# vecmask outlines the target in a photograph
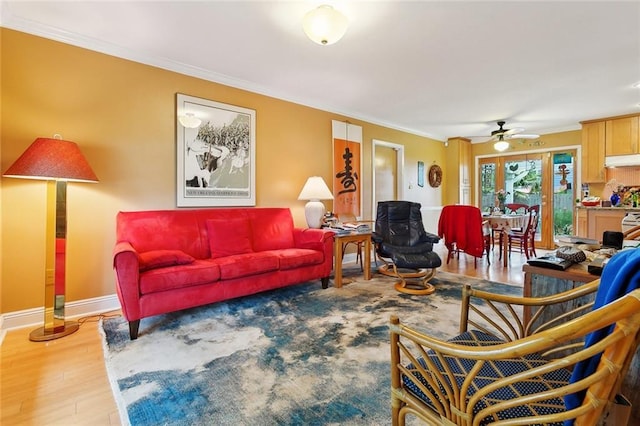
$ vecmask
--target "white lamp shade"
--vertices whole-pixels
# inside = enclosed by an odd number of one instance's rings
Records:
[[[309,177],[299,195],[298,200],[310,200],[305,206],[305,217],[309,228],[321,228],[323,222],[323,218],[326,211],[324,204],[318,200],[333,199],[333,195],[322,178],[318,176],[312,176],[314,177]]]
[[[298,197],[298,200],[333,200],[333,195],[324,181],[322,177],[318,176],[313,176],[308,178],[305,184]]]
[[[341,39],[346,32],[348,24],[348,20],[346,16],[329,5],[322,5],[308,12],[303,19],[303,29],[306,35],[313,41],[322,45],[329,45],[334,43]]]

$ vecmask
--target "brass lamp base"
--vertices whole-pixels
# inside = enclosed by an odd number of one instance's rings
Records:
[[[75,321],[65,321],[64,326],[58,328],[58,331],[45,330],[45,327],[41,327],[37,329],[32,331],[29,336],[29,341],[39,342],[52,340],[60,338],[71,334],[75,332],[79,329],[79,324]]]

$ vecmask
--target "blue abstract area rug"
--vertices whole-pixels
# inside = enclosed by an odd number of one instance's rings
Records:
[[[393,288],[393,280],[376,274],[370,282],[354,277],[349,284],[341,288],[322,289],[319,282],[307,283],[243,298],[141,320],[139,339],[130,342],[127,323],[121,316],[102,321],[106,364],[123,424],[142,425],[387,425],[391,423],[390,406],[390,357],[388,322],[392,314],[432,336],[445,339],[457,334],[459,322],[461,287],[465,282],[483,290],[521,296],[523,288],[441,272],[432,281],[438,291],[428,296],[415,296],[398,293]]]

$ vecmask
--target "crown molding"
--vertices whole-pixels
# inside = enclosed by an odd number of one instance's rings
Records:
[[[0,3],[0,26],[33,35],[116,57],[216,83],[301,105],[364,121],[377,125],[442,142],[446,140],[444,136],[427,133],[388,122],[351,111],[342,110],[335,105],[324,104],[286,94],[252,82],[232,77],[164,58],[152,56],[93,38],[87,37],[37,22],[21,18],[13,14],[9,6],[5,3]]]

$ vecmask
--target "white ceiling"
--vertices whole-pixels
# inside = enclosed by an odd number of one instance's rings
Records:
[[[640,1],[486,1],[52,1],[1,1],[0,22],[2,26],[264,94],[440,140],[456,136],[484,136],[497,128],[496,120],[507,120],[506,128],[521,127],[528,133],[548,133],[581,128],[578,121],[639,112],[640,90],[631,86],[640,81]],[[300,24],[305,12],[323,3],[332,4],[347,15],[351,25],[342,40],[331,46],[319,46],[305,37]]]

